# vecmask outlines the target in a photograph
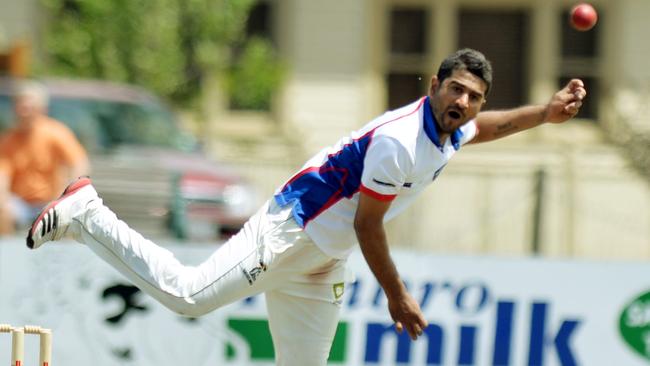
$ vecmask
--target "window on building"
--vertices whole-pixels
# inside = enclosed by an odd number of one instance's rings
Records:
[[[598,115],[598,100],[599,68],[598,61],[600,53],[599,44],[599,33],[601,30],[602,18],[602,14],[599,14],[599,25],[588,31],[577,31],[570,26],[569,17],[569,9],[565,9],[561,14],[561,23],[563,28],[561,32],[561,45],[560,74],[558,80],[558,87],[562,87],[572,78],[579,78],[583,80],[588,91],[588,96],[585,100],[577,118],[597,119]]]
[[[419,97],[425,94],[423,90],[423,81],[424,79],[421,74],[392,73],[388,75],[389,95],[388,94],[389,103],[389,109],[395,109],[415,101]]]
[[[389,53],[389,69],[387,73],[388,107],[394,109],[414,101],[425,93],[428,86],[428,78],[422,77],[428,72],[426,60],[428,49],[428,41],[426,36],[428,32],[428,10],[423,7],[392,7],[389,12],[389,32],[390,36]]]
[[[245,24],[243,37],[232,46],[233,58],[238,59],[244,51],[248,41],[254,38],[262,39],[271,43],[271,44],[275,44],[274,36],[271,17],[272,6],[269,2],[271,0],[259,0],[251,7]]]
[[[272,22],[273,0],[259,0],[254,4],[249,13],[244,30],[244,36],[241,41],[232,46],[232,63],[227,78],[227,89],[229,96],[229,108],[235,110],[250,110],[267,111],[271,109],[272,97],[282,78],[282,69],[278,57]]]
[[[425,53],[426,45],[426,41],[425,37],[426,33],[426,18],[424,9],[403,9],[397,8],[392,10],[390,14],[391,36],[390,50],[392,55],[407,54],[421,55]]]
[[[246,34],[247,38],[256,37],[261,37],[273,41],[274,39],[273,30],[271,26],[271,5],[266,1],[263,1],[256,3],[250,12],[246,25]]]
[[[469,47],[481,51],[491,61],[493,68],[493,82],[490,93],[487,97],[486,109],[511,108],[525,103],[528,98],[527,71],[528,73],[527,52],[528,30],[529,19],[527,13],[522,10],[491,10],[461,9],[459,17],[458,30],[459,48]]]

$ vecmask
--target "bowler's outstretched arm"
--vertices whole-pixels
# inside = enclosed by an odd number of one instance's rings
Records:
[[[427,327],[427,323],[416,300],[410,295],[401,279],[390,254],[383,223],[384,216],[390,206],[390,201],[382,201],[361,192],[359,196],[359,203],[355,217],[354,226],[361,249],[367,263],[387,296],[389,311],[396,325],[397,330],[401,333],[405,327],[413,341],[422,333],[423,329]]]
[[[476,118],[476,123],[479,131],[477,135],[470,143],[477,143],[491,141],[497,139],[538,126],[545,122],[556,123],[562,123],[575,116],[578,112],[586,95],[586,91],[582,81],[578,79],[572,79],[566,86],[554,94],[550,101],[545,105],[531,105],[507,110],[497,111],[490,111],[480,112]]]

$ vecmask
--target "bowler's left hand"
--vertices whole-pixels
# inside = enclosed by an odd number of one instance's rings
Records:
[[[553,95],[553,96],[547,105],[544,115],[544,121],[554,123],[562,123],[575,116],[579,111],[583,101],[587,93],[582,80],[578,79],[573,79],[568,82],[566,86]]]

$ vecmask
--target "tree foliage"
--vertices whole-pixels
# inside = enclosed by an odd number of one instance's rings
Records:
[[[41,0],[51,16],[45,36],[45,48],[48,58],[48,74],[88,77],[127,82],[142,85],[177,102],[190,101],[195,96],[209,72],[229,69],[230,56],[229,45],[242,37],[247,15],[255,0]]]
[[[238,60],[230,69],[225,79],[226,83],[226,89],[231,99],[231,107],[236,109],[259,110],[269,110],[271,106],[272,95],[284,74],[282,66],[277,62],[274,49],[270,43],[264,39],[256,37],[250,39],[245,45],[242,53]]]

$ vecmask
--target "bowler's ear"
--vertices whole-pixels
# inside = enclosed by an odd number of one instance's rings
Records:
[[[438,88],[439,82],[437,75],[433,75],[431,79],[429,94],[431,95],[435,94],[435,90]]]

